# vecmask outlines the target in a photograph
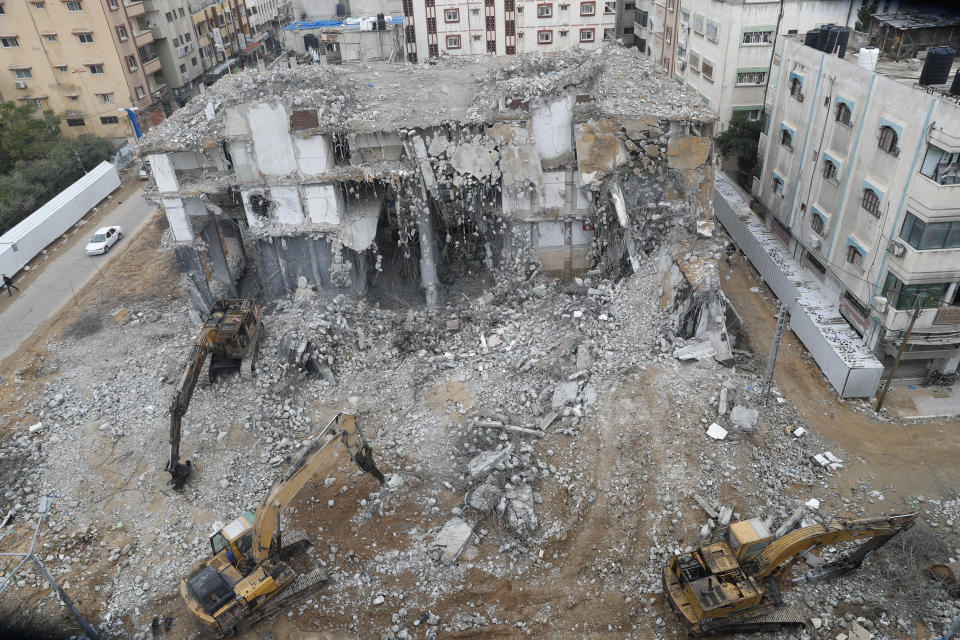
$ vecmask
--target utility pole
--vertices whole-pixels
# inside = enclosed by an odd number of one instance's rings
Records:
[[[772,386],[775,366],[778,354],[787,315],[787,306],[781,303],[778,315],[777,323],[765,374],[761,393],[763,406],[767,406]]]
[[[923,308],[922,306],[926,296],[922,294],[917,296],[912,316],[891,369],[877,403],[875,411],[879,413],[883,405],[888,390],[893,377],[897,369],[912,331],[915,322]]]

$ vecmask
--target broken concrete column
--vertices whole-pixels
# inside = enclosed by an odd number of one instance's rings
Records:
[[[174,241],[179,242],[188,243],[194,240],[194,235],[187,211],[184,203],[182,199],[178,197],[172,198],[162,198],[161,202],[165,212],[173,237]]]
[[[151,165],[151,171],[159,192],[163,194],[179,192],[179,185],[171,158],[168,154],[149,154],[148,158]]]
[[[428,209],[420,212],[417,217],[418,230],[420,238],[420,245],[421,259],[420,264],[422,285],[425,292],[426,305],[428,309],[435,309],[438,299],[438,280],[436,268],[436,251],[434,239],[432,216]]]

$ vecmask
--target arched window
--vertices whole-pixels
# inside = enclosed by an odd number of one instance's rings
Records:
[[[879,207],[880,199],[876,192],[871,189],[867,188],[863,191],[862,203],[862,207],[878,218],[879,216]]]
[[[882,126],[880,129],[879,143],[878,144],[879,148],[889,153],[896,155],[899,151],[898,146],[898,137],[896,132],[892,127],[886,126]]]
[[[773,175],[771,182],[774,194],[781,196],[783,196],[784,190],[784,182],[779,178]]]
[[[823,165],[823,177],[828,180],[832,181],[836,181],[838,172],[837,165],[833,161],[829,159],[825,159]]]
[[[812,214],[810,222],[811,229],[816,233],[822,236],[824,228],[824,218],[817,214]]]
[[[851,120],[851,111],[849,107],[844,103],[838,101],[836,109],[836,121],[840,123],[845,125],[849,125]]]
[[[792,149],[792,141],[793,143],[792,134],[786,129],[781,129],[781,145],[788,148],[788,149]]]
[[[847,262],[854,266],[858,267],[862,267],[864,257],[858,248],[850,244],[847,249],[847,254],[846,258]]]
[[[790,95],[798,100],[802,100],[802,82],[799,78],[793,77],[795,78],[791,78],[789,86],[790,88]]]

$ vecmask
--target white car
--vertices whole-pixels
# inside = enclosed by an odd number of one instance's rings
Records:
[[[85,251],[87,255],[98,255],[105,254],[122,236],[121,226],[110,226],[101,228],[97,230],[86,247]]]

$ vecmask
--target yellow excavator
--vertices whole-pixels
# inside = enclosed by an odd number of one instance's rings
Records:
[[[710,542],[690,552],[673,556],[663,570],[663,587],[669,603],[693,635],[763,631],[802,626],[804,618],[783,604],[777,578],[799,558],[828,546],[853,541],[865,541],[836,560],[820,565],[795,581],[804,581],[838,576],[859,568],[866,556],[915,523],[917,513],[865,519],[836,519],[795,530],[775,539],[761,520],[756,518],[719,528]]]
[[[306,599],[326,582],[326,575],[319,567],[301,574],[285,562],[306,550],[310,543],[304,536],[281,538],[280,517],[282,511],[319,469],[322,463],[340,441],[361,470],[374,476],[383,487],[385,479],[373,460],[371,448],[356,425],[353,414],[340,413],[324,427],[319,436],[293,465],[283,479],[277,483],[255,511],[247,511],[210,538],[213,556],[198,563],[180,583],[180,594],[188,610],[206,635],[219,638],[243,631],[257,623]]]
[[[189,360],[172,399],[170,410],[171,420],[169,437],[170,455],[165,469],[171,474],[170,484],[177,490],[182,489],[188,479],[192,466],[189,460],[182,464],[179,459],[182,419],[187,409],[209,353],[210,357],[209,376],[212,383],[222,373],[239,371],[243,379],[251,379],[263,334],[260,305],[252,300],[223,300],[215,304],[209,317],[198,334]]]

